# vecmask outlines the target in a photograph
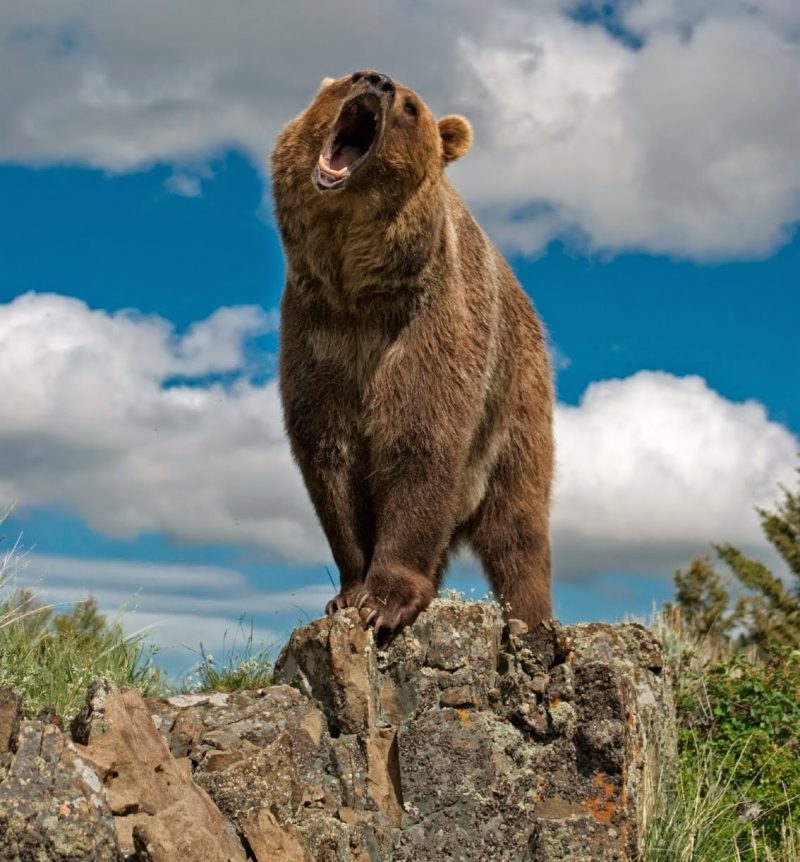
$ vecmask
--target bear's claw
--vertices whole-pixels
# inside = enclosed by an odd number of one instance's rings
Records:
[[[333,615],[338,611],[353,605],[351,594],[343,591],[339,593],[325,605],[325,614],[329,616]]]
[[[406,570],[398,572],[371,573],[362,587],[355,596],[354,603],[356,608],[367,614],[363,619],[366,625],[373,624],[376,638],[382,630],[395,631],[412,623],[429,604],[433,597],[435,590],[431,581],[423,576]]]

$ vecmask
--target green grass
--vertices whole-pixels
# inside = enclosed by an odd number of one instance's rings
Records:
[[[89,683],[104,676],[122,686],[135,686],[146,695],[161,693],[163,687],[160,670],[154,665],[155,650],[145,644],[144,634],[126,635],[119,621],[109,621],[99,612],[95,601],[91,599],[61,608],[41,604],[32,592],[14,589],[13,580],[22,563],[14,548],[0,557],[0,685],[15,689],[23,698],[23,709],[28,716],[36,715],[44,706],[51,706],[67,722],[80,710]]]
[[[155,663],[156,649],[147,645],[145,633],[126,635],[119,620],[110,620],[100,613],[94,598],[63,607],[43,605],[31,591],[14,589],[14,580],[24,565],[24,558],[14,546],[0,557],[0,685],[15,689],[22,697],[25,714],[34,717],[43,707],[53,707],[66,723],[70,721],[82,706],[88,686],[96,679],[107,678],[123,687],[136,687],[145,695],[163,695],[176,688],[168,685]],[[221,662],[217,661],[200,646],[201,659],[181,689],[195,692],[252,689],[271,685],[273,647],[255,644],[252,627],[248,633],[241,624],[229,647],[225,635]]]
[[[677,618],[663,615],[655,624],[676,683],[677,729],[680,762],[676,786],[655,788],[662,814],[651,821],[646,840],[646,862],[799,862],[800,851],[800,652],[785,650],[769,662],[759,659],[753,650],[736,652],[708,640],[690,636]]]
[[[201,644],[200,649],[201,659],[187,679],[185,688],[192,692],[207,692],[211,691],[226,692],[261,688],[271,685],[273,666],[272,655],[274,650],[272,646],[255,644],[252,626],[247,632],[241,623],[229,647],[227,643],[227,630],[223,638],[221,661],[215,660],[213,655],[206,653]]]
[[[720,757],[711,746],[683,747],[677,786],[669,789],[663,813],[652,820],[647,836],[646,862],[774,862],[797,862],[800,845],[800,831],[787,815],[789,800],[785,796],[775,809],[766,809],[751,801],[751,791],[755,790],[759,776],[753,776],[748,765],[751,754],[748,743],[744,742],[741,746],[733,746]],[[777,832],[771,834],[770,822],[778,824]]]

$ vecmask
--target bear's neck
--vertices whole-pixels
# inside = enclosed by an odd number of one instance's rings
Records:
[[[439,270],[447,256],[440,253],[442,245],[447,243],[446,216],[441,183],[431,187],[422,186],[402,203],[381,201],[366,196],[362,206],[308,207],[292,235],[284,239],[294,281],[301,283],[304,291],[317,294],[338,310],[362,314],[417,302],[425,292],[440,283]]]

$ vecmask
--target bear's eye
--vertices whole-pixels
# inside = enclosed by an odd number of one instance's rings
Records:
[[[407,115],[414,117],[418,117],[418,110],[417,105],[410,99],[405,101],[404,105],[404,109]]]

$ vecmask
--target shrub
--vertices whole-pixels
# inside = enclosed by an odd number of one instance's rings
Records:
[[[728,755],[736,759],[736,771],[729,776],[727,797],[737,808],[739,816],[752,823],[755,833],[773,853],[778,851],[785,828],[800,832],[800,658],[800,650],[784,650],[776,653],[768,664],[742,652],[733,654],[727,661],[715,664],[688,676],[681,686],[677,703],[680,732],[679,741],[690,774],[695,768],[693,755],[699,750],[706,751],[715,762],[724,763]]]

